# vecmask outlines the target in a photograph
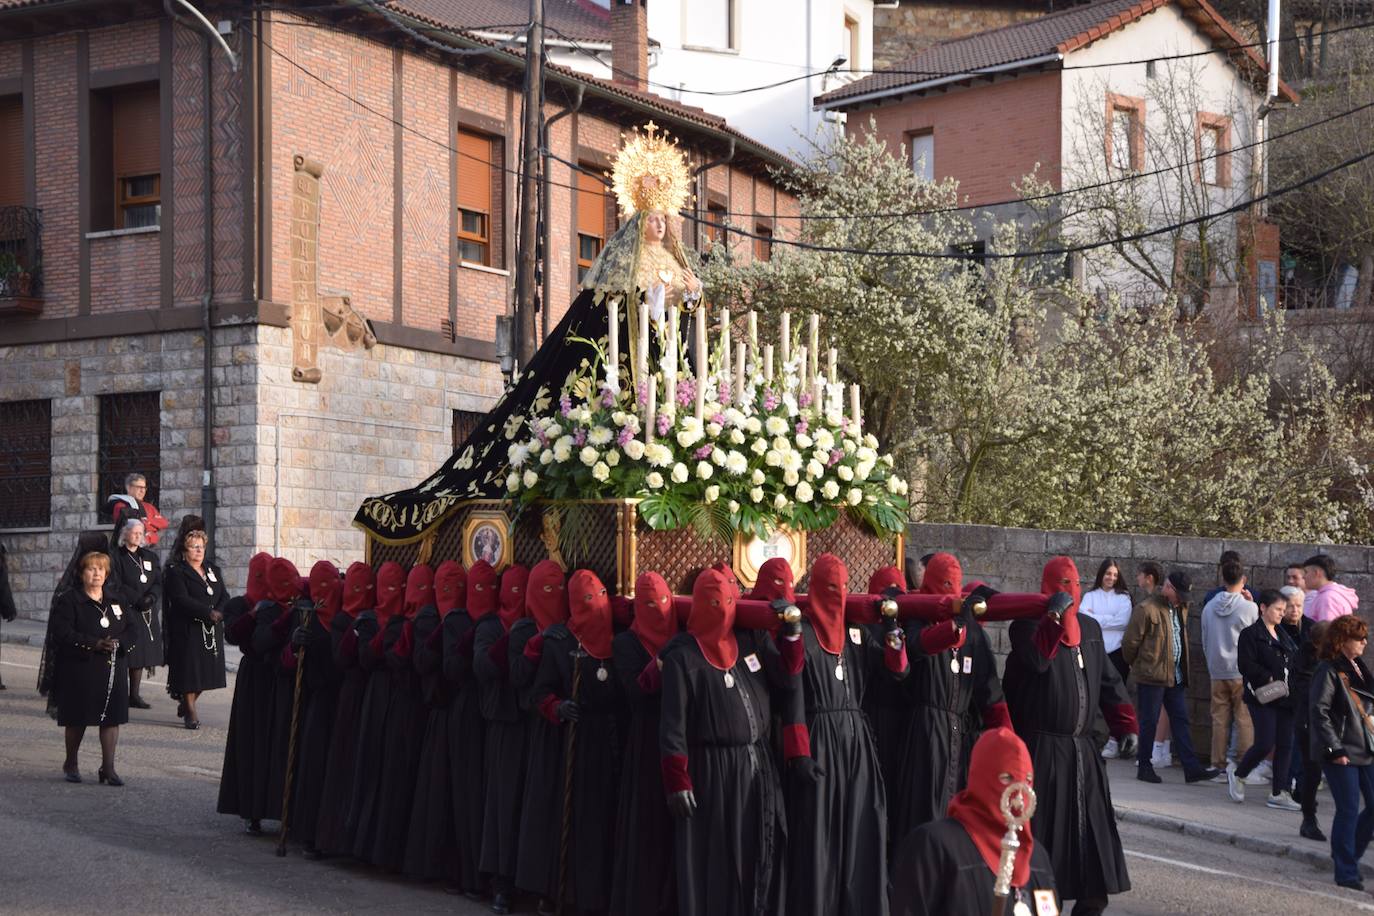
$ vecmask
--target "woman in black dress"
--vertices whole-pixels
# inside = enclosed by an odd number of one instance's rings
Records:
[[[108,555],[94,551],[80,558],[80,586],[65,592],[53,607],[50,632],[52,642],[59,656],[55,683],[59,724],[65,728],[66,756],[62,769],[67,782],[82,782],[76,758],[87,726],[99,727],[102,760],[98,781],[118,787],[124,784],[113,768],[119,726],[128,720],[126,632],[129,628],[130,614],[116,598],[106,596],[104,586],[110,566]]]
[[[205,531],[193,530],[180,539],[180,554],[175,554],[167,569],[164,584],[168,610],[167,629],[177,633],[174,653],[170,656],[168,689],[182,696],[184,705],[183,722],[187,729],[199,729],[196,701],[203,691],[226,687],[224,654],[223,609],[229,598],[219,569],[205,559],[208,540]]]
[[[145,669],[151,674],[156,667],[163,664],[161,612],[162,585],[160,564],[155,553],[144,546],[145,528],[143,519],[126,517],[116,536],[116,542],[111,551],[111,572],[106,587],[130,615],[130,626],[137,631],[137,639],[127,657],[129,682],[128,701],[129,708],[148,709],[151,705],[141,698],[139,688]]]
[[[53,639],[54,612],[59,602],[68,592],[81,589],[81,561],[90,552],[105,552],[108,548],[108,539],[103,531],[87,531],[82,533],[50,599],[48,624],[36,683],[37,691],[47,699],[47,713],[54,720],[58,719],[57,696],[57,671],[60,653]]]

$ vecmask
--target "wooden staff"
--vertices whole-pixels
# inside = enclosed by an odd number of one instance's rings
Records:
[[[576,734],[578,719],[568,722],[568,731],[565,752],[563,812],[560,839],[557,914],[562,916],[565,894],[572,814],[572,791]],[[571,700],[575,705],[578,701],[581,675],[581,661],[587,654],[580,646],[572,652],[573,663]]]
[[[287,765],[282,803],[282,814],[276,851],[277,857],[285,857],[292,792],[300,707],[303,681],[303,665],[305,654],[305,647],[301,646],[296,649],[296,665],[294,691],[291,717],[289,731]],[[300,609],[300,626],[304,627],[309,624],[310,608],[304,605]]]

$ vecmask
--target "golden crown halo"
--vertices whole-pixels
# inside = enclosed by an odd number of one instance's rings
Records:
[[[690,198],[690,177],[685,154],[651,121],[629,136],[616,156],[612,169],[612,187],[620,210],[627,217],[639,211],[662,211],[668,214],[677,214]]]

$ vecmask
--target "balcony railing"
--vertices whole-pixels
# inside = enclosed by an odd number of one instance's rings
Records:
[[[36,312],[41,310],[43,293],[42,250],[42,223],[40,210],[21,206],[0,206],[0,314],[19,312]]]

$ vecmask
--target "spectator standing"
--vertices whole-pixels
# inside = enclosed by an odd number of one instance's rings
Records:
[[[1254,728],[1254,741],[1239,763],[1227,765],[1228,791],[1232,800],[1238,803],[1244,802],[1244,780],[1272,750],[1274,755],[1272,787],[1267,806],[1296,812],[1300,807],[1285,790],[1292,750],[1293,726],[1293,700],[1288,679],[1299,647],[1281,625],[1288,606],[1280,593],[1274,590],[1265,590],[1260,597],[1260,619],[1240,633],[1237,646],[1237,664],[1243,679],[1243,697]]]
[[[1299,590],[1305,591],[1306,587],[1305,574],[1305,566],[1301,563],[1292,563],[1285,567],[1284,574],[1284,588],[1293,587]]]
[[[1166,711],[1174,731],[1179,734],[1179,749],[1187,783],[1214,779],[1221,771],[1203,766],[1192,747],[1186,704],[1186,690],[1189,667],[1186,597],[1190,586],[1187,575],[1179,570],[1170,574],[1162,594],[1150,594],[1135,608],[1123,639],[1123,653],[1137,682],[1137,711],[1142,734],[1153,734],[1162,709]],[[1154,754],[1142,744],[1137,749],[1138,780],[1151,783],[1163,782],[1154,770]]]
[[[1331,828],[1331,845],[1336,884],[1363,892],[1359,863],[1374,833],[1374,677],[1361,658],[1367,645],[1368,625],[1355,615],[1344,615],[1328,625],[1322,653],[1324,659],[1315,672],[1309,697],[1313,756],[1322,755],[1324,771],[1336,808]]]
[[[1137,565],[1136,578],[1137,596],[1139,600],[1143,600],[1146,596],[1153,594],[1159,590],[1164,579],[1163,571],[1159,564],[1153,561],[1145,561]]]
[[[203,691],[226,687],[224,650],[223,609],[229,598],[220,570],[206,559],[208,540],[204,530],[189,530],[180,537],[164,575],[164,590],[167,601],[166,629],[176,632],[176,638],[169,641],[174,650],[168,657],[169,668],[168,691],[182,698],[178,711],[186,729],[199,729],[196,701]]]
[[[1221,565],[1221,577],[1225,588],[1207,601],[1202,614],[1203,647],[1211,680],[1211,709],[1212,727],[1211,762],[1215,766],[1225,760],[1230,728],[1233,722],[1238,730],[1236,756],[1243,756],[1253,742],[1253,728],[1243,700],[1243,683],[1237,663],[1237,647],[1240,633],[1258,620],[1258,607],[1247,596],[1245,571],[1238,559],[1229,559]]]
[[[156,548],[161,532],[169,526],[169,521],[159,511],[155,505],[145,499],[148,489],[147,479],[142,473],[131,473],[125,479],[126,493],[112,495],[107,502],[107,507],[110,511],[114,521],[115,532],[118,533],[124,521],[129,518],[138,518],[145,522],[145,544],[150,549]]]
[[[1124,686],[1131,669],[1124,658],[1122,651],[1122,639],[1132,615],[1132,604],[1127,585],[1119,564],[1110,557],[1103,560],[1098,569],[1092,590],[1085,594],[1080,604],[1080,611],[1098,621],[1102,631],[1104,644],[1109,660],[1117,670]],[[1119,741],[1111,737],[1100,752],[1105,759],[1115,759],[1119,753]]]
[[[1309,591],[1305,604],[1304,613],[1315,621],[1330,621],[1342,616],[1353,614],[1359,606],[1359,598],[1354,590],[1336,581],[1336,567],[1332,557],[1319,553],[1304,562],[1305,583]]]
[[[0,620],[8,622],[16,619],[17,613],[9,583],[6,559],[6,552],[4,546],[0,543]],[[6,690],[2,677],[0,678],[0,690]]]
[[[148,709],[151,705],[140,696],[140,686],[145,670],[150,674],[164,661],[161,616],[162,585],[161,570],[156,554],[144,546],[145,525],[142,519],[128,516],[119,529],[116,542],[110,551],[111,567],[107,590],[117,597],[132,616],[130,624],[138,633],[138,639],[128,656],[129,695],[128,703],[131,708]]]
[[[1164,580],[1163,570],[1157,562],[1147,560],[1138,564],[1136,574],[1136,598],[1137,602],[1158,592]],[[1171,737],[1170,722],[1168,716],[1160,716],[1153,739],[1151,763],[1154,768],[1165,768],[1173,765],[1171,746]]]
[[[1321,660],[1321,652],[1326,636],[1327,623],[1314,623],[1304,616],[1309,625],[1301,642],[1290,679],[1290,684],[1294,699],[1295,748],[1300,764],[1294,797],[1302,806],[1303,818],[1299,833],[1305,838],[1323,843],[1328,839],[1320,828],[1316,818],[1319,785],[1322,778],[1322,756],[1315,752],[1311,739],[1310,718],[1310,699],[1313,676]]]

